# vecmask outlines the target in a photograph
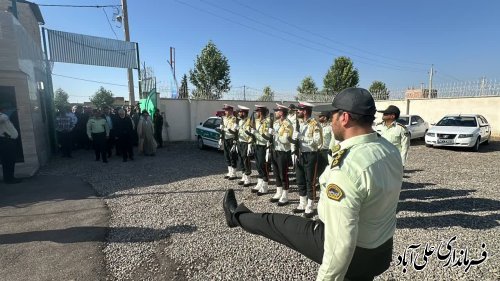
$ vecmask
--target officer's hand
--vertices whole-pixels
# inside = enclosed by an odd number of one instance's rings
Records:
[[[275,132],[273,128],[269,128],[268,130],[268,134],[272,136],[276,135],[275,134]]]
[[[294,131],[292,135],[292,139],[297,140],[299,135],[297,131]]]

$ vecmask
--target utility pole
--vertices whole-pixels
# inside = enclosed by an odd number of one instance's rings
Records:
[[[127,4],[127,0],[121,0],[123,13],[123,22],[125,37],[125,41],[130,42],[129,27],[128,13]],[[134,84],[133,77],[133,73],[131,68],[128,68],[127,71],[128,80],[129,96],[129,103],[132,107],[135,103]],[[139,99],[141,95],[141,93],[140,92],[139,95]],[[138,67],[140,68],[140,64]],[[140,63],[139,61],[138,64]]]
[[[243,89],[244,101],[246,101],[246,87],[244,84]]]
[[[177,96],[179,95],[179,89],[176,76],[176,68],[175,63],[176,65],[175,53],[175,49],[174,47],[170,47],[170,59],[168,62],[171,67],[175,84]]]
[[[12,7],[12,13],[16,19],[18,18],[17,5],[17,0],[13,0],[11,1]]]
[[[174,47],[170,47],[170,59],[169,63],[172,69],[173,73],[174,79],[176,79],[176,71],[175,62],[176,64],[175,59],[175,49]]]
[[[434,72],[433,67],[433,63],[431,66],[429,81],[429,91],[428,96],[429,94],[428,98],[431,98],[432,96],[432,88],[433,76]]]

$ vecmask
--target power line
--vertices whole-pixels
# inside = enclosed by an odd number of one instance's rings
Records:
[[[65,78],[72,79],[76,80],[89,82],[102,84],[109,85],[124,87],[128,87],[128,85],[118,84],[106,82],[93,80],[80,78],[68,76],[52,73],[53,76],[63,77]],[[137,88],[136,86],[135,88]]]
[[[441,73],[438,73],[436,72],[437,75],[444,76],[448,77],[448,79],[450,78],[456,81],[462,82],[464,80],[461,80],[451,75],[445,73],[440,70],[438,71]]]
[[[113,28],[108,16],[107,12],[106,12],[105,8],[102,8],[103,11],[106,17],[108,23],[110,27],[110,28],[115,36],[115,37],[118,41],[118,37],[116,33]]]
[[[120,7],[120,5],[72,5],[54,4],[41,4],[33,3],[39,6],[50,7],[56,7],[75,8],[97,8],[114,7]]]
[[[356,57],[375,62],[376,63],[385,64],[394,67],[406,68],[419,71],[427,71],[425,70],[412,68],[405,66],[401,66],[379,61],[366,57],[358,55],[344,49],[334,48],[330,46],[317,41],[310,40],[310,39],[282,29],[277,28],[273,26],[256,20],[243,14],[235,12],[231,10],[209,2],[205,0],[198,0],[200,1],[217,8],[218,9],[223,10],[229,13],[236,15],[236,16],[245,18],[248,20],[261,25],[267,28],[273,29],[273,30],[284,33],[290,36],[295,37],[301,40],[315,44],[323,47],[327,49],[333,49],[350,55]],[[307,31],[308,33],[312,32]]]
[[[301,46],[308,49],[313,50],[327,54],[330,56],[333,55],[333,56],[337,55],[331,52],[323,50],[303,44],[303,43],[288,39],[278,35],[247,25],[221,16],[210,11],[203,9],[197,7],[187,3],[177,0],[173,0],[176,2],[184,5],[196,10],[209,14],[227,21],[244,27],[267,35],[273,38],[277,38],[290,43]],[[417,69],[413,69],[405,68],[398,66],[387,66],[374,63],[370,63],[362,61],[358,61],[359,63],[364,64],[395,70],[399,70],[418,73],[421,73],[427,70]]]
[[[235,3],[246,8],[254,11],[263,15],[271,18],[297,29],[311,34],[334,43],[345,46],[349,48],[358,50],[365,53],[396,61],[399,61],[407,63],[423,65],[429,65],[429,63],[424,63],[405,60],[397,58],[393,58],[378,54],[358,48],[358,47],[353,46],[334,40],[323,35],[309,30],[304,28],[288,22],[284,20],[251,7],[238,1],[232,1]]]

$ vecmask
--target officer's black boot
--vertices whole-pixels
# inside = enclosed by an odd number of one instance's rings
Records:
[[[228,189],[225,193],[223,201],[223,207],[227,224],[230,227],[234,227],[238,226],[238,225],[234,217],[234,213],[237,207],[237,201],[235,197],[235,194],[233,189]]]
[[[238,215],[242,214],[243,213],[252,213],[252,211],[245,207],[244,204],[239,204],[238,206],[234,191],[233,189],[228,189],[225,193],[223,201],[223,207],[227,224],[230,227],[235,227],[240,226],[239,222],[238,221]]]

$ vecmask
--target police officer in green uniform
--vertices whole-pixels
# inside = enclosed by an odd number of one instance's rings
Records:
[[[251,176],[251,164],[249,154],[252,149],[252,137],[245,133],[245,131],[250,131],[252,128],[252,124],[251,119],[248,115],[249,111],[249,108],[244,106],[238,105],[238,115],[239,117],[237,129],[238,135],[238,147],[239,165],[242,172],[242,176],[238,184],[247,187],[251,185],[250,174]]]
[[[321,174],[329,163],[329,159],[328,157],[331,153],[331,142],[333,138],[332,133],[332,128],[330,120],[330,112],[326,111],[318,113],[318,119],[320,126],[322,130],[322,136],[323,138],[322,145],[319,150],[318,159],[318,174]]]
[[[99,161],[102,156],[102,162],[107,163],[107,141],[110,136],[110,131],[109,124],[107,121],[98,109],[93,109],[93,117],[90,118],[87,123],[87,134],[88,138],[92,141],[95,153],[95,161]]]
[[[270,120],[267,116],[269,110],[266,106],[260,105],[255,105],[255,111],[256,115],[255,122],[255,129],[250,130],[245,132],[255,140],[255,153],[256,167],[258,174],[258,182],[256,186],[252,188],[252,192],[260,196],[268,193],[268,189],[269,173],[266,161],[266,151],[268,147],[269,136]]]
[[[314,204],[315,194],[313,194],[313,188],[315,184],[318,173],[318,152],[323,140],[322,134],[322,130],[318,122],[311,116],[313,105],[306,102],[300,102],[297,107],[298,108],[297,117],[303,120],[299,125],[299,130],[295,127],[293,138],[299,147],[299,151],[298,160],[296,166],[296,179],[299,192],[299,205],[292,211],[295,213],[303,213],[308,218],[312,218],[314,215]]]
[[[291,215],[267,213],[260,214],[254,213],[242,204],[238,206],[233,189],[226,191],[223,202],[226,221],[229,227],[239,226],[248,232],[260,235],[280,243],[301,253],[321,265],[316,280],[371,280],[389,268],[392,256],[393,238],[396,227],[396,211],[403,178],[403,168],[400,154],[396,147],[372,130],[372,125],[376,111],[374,99],[369,91],[359,88],[347,88],[339,93],[334,99],[332,104],[321,110],[330,110],[332,114],[332,128],[335,138],[340,141],[340,148],[333,156],[333,161],[320,177],[321,193],[318,208],[319,220],[313,220]]]
[[[237,135],[236,129],[237,125],[237,118],[233,114],[233,106],[224,103],[223,110],[225,111],[225,115],[222,119],[220,127],[221,135],[221,140],[224,153],[225,161],[228,167],[228,172],[224,178],[228,179],[233,180],[237,178],[236,172],[238,155],[237,154],[236,143],[235,143]]]
[[[274,150],[272,159],[273,171],[276,181],[276,194],[269,200],[273,203],[277,203],[278,206],[284,206],[288,204],[289,178],[288,171],[291,148],[291,139],[293,132],[293,128],[291,123],[287,118],[288,108],[285,106],[280,104],[276,104],[277,107],[274,109],[276,118],[274,122],[272,131]]]
[[[405,126],[401,124],[396,121],[400,116],[400,112],[399,108],[393,105],[389,105],[386,110],[378,111],[383,114],[382,119],[383,121],[376,126],[377,132],[398,148],[401,154],[402,162],[404,167],[406,162],[408,150],[410,145],[410,139],[408,130]]]
[[[295,104],[290,104],[288,108],[288,111],[287,118],[290,122],[292,124],[293,128],[295,128],[297,123],[297,118],[296,114],[297,112],[297,108]],[[295,145],[292,141],[291,146],[291,154],[289,166],[295,168],[296,160],[297,156],[295,152],[297,151],[295,147]]]

